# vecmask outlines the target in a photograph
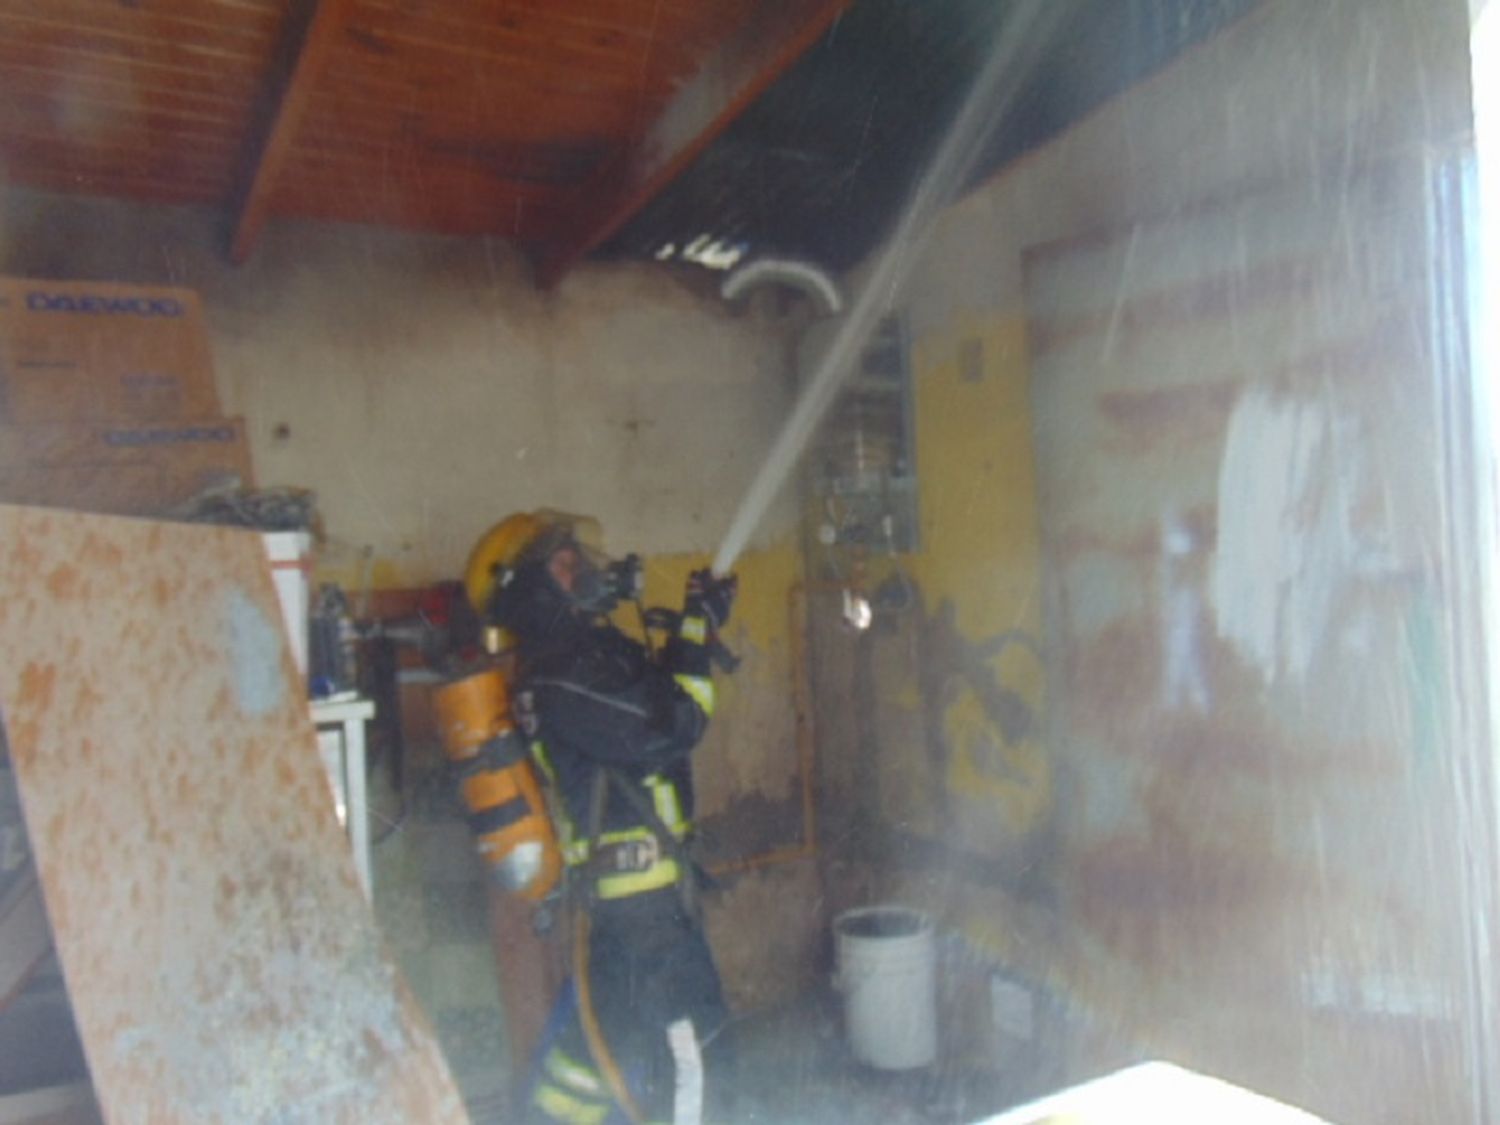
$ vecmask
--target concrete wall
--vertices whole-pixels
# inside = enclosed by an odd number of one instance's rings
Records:
[[[921,610],[860,641],[819,629],[826,785],[856,806],[849,897],[896,893],[934,907],[950,924],[954,973],[1021,977],[1039,1016],[1025,1042],[1006,1041],[981,1002],[949,1011],[950,1050],[1000,1069],[999,1053],[1034,1051],[1076,1077],[1142,1054],[1163,1054],[1348,1121],[1472,1118],[1479,1002],[1467,970],[1473,889],[1459,855],[1472,748],[1463,741],[1455,544],[1446,540],[1443,412],[1464,394],[1439,364],[1429,303],[1439,284],[1427,222],[1434,166],[1462,148],[1470,123],[1465,5],[1399,0],[1270,3],[950,208],[905,291],[915,355],[924,551],[905,562],[920,591]],[[1040,634],[1041,667],[1023,640]]]
[[[455,575],[479,533],[508,512],[544,504],[600,516],[611,549],[657,553],[712,550],[786,407],[781,342],[756,318],[735,315],[701,287],[697,293],[659,268],[584,268],[552,295],[535,291],[518,256],[501,242],[399,235],[351,225],[274,222],[248,265],[232,268],[222,250],[222,216],[216,212],[79,201],[11,189],[0,234],[0,268],[11,274],[170,283],[196,288],[204,297],[224,409],[248,418],[255,469],[261,484],[315,487],[327,531],[323,565],[353,572],[367,557],[379,586],[412,585]]]
[[[159,283],[194,287],[204,298],[224,410],[246,416],[258,482],[315,489],[326,535],[319,551],[319,577],[386,590],[459,577],[469,548],[484,530],[511,511],[549,506],[598,516],[610,551],[646,554],[650,599],[678,605],[687,570],[706,563],[789,405],[785,341],[778,323],[720,302],[712,280],[649,266],[583,266],[553,294],[537,292],[517,254],[498,241],[449,239],[326,224],[273,221],[248,266],[231,268],[224,254],[224,215],[202,209],[158,208],[40,194],[11,187],[0,206],[0,273]],[[699,820],[711,860],[731,864],[795,850],[803,833],[801,778],[793,690],[802,637],[791,625],[801,559],[786,504],[773,511],[740,563],[743,599],[725,640],[744,657],[698,761]],[[793,992],[811,967],[817,903],[811,863],[757,865],[710,902],[709,919],[731,995],[742,1007],[771,1003]],[[470,866],[447,867],[453,877],[426,887],[445,863],[438,846],[462,841],[452,806],[423,793],[412,845],[380,866],[405,882],[392,890],[404,904],[426,904],[472,920],[476,906],[442,898]],[[407,933],[399,944],[409,960],[447,949],[446,962],[415,970],[418,978],[448,982],[428,997],[435,1005],[491,992],[463,976],[484,959],[455,962],[454,943],[470,941],[429,909],[420,940]],[[474,1012],[454,1017],[466,1065],[483,1058]]]

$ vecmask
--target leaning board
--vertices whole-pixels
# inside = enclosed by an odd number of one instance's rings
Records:
[[[101,1107],[110,1122],[445,1122],[465,1119],[459,1097],[429,1028],[382,946],[339,825],[285,642],[260,536],[252,533],[0,505],[0,701],[32,845],[69,991]]]

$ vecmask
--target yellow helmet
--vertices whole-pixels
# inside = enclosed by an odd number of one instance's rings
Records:
[[[515,513],[493,526],[479,539],[470,553],[464,572],[464,584],[467,597],[474,610],[482,616],[487,613],[500,573],[514,566],[526,549],[534,544],[547,528],[537,516],[531,513]]]
[[[514,568],[544,537],[563,532],[579,543],[597,549],[601,538],[598,520],[544,508],[531,513],[514,513],[489,529],[478,541],[470,553],[464,572],[465,591],[471,605],[483,618],[489,610],[496,586],[505,571]]]

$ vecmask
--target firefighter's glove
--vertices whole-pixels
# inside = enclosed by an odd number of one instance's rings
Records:
[[[738,582],[737,576],[732,574],[717,578],[707,567],[691,572],[688,578],[684,604],[684,617],[698,617],[704,619],[709,636],[717,634],[728,621],[737,592]]]

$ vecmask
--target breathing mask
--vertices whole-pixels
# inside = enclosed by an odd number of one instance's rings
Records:
[[[578,561],[573,574],[571,589],[562,591],[579,609],[592,614],[606,614],[622,601],[638,599],[643,591],[644,581],[641,561],[638,555],[632,554],[617,560],[610,560],[594,549],[572,542],[563,545],[575,548]]]
[[[643,573],[640,557],[633,554],[614,561],[597,546],[580,538],[572,523],[559,520],[529,547],[523,557],[523,567],[528,563],[542,571],[544,585],[570,605],[589,615],[608,614],[620,601],[638,598],[643,591]]]

